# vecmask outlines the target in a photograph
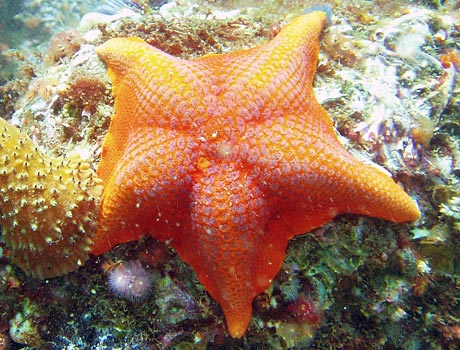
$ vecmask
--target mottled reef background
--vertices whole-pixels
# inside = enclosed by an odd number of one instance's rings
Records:
[[[331,116],[341,141],[358,158],[372,161],[386,168],[417,202],[423,214],[416,223],[397,225],[382,220],[343,215],[324,227],[290,242],[285,264],[270,288],[254,301],[253,320],[244,338],[237,341],[227,336],[222,312],[197,281],[193,271],[170,249],[151,239],[121,246],[101,257],[91,257],[80,269],[65,276],[41,280],[28,277],[11,261],[4,235],[0,236],[0,349],[7,349],[322,349],[460,349],[460,117],[460,1],[376,1],[325,1],[334,13],[323,35],[315,93]],[[94,52],[95,47],[113,36],[136,36],[169,53],[182,58],[194,58],[209,53],[224,53],[254,46],[272,38],[286,22],[317,3],[310,1],[128,1],[0,0],[0,116],[31,137],[41,150],[55,157],[76,153],[95,169],[113,109],[113,100],[105,68]],[[135,265],[152,286],[145,297],[126,299],[108,286],[113,271],[134,271]]]

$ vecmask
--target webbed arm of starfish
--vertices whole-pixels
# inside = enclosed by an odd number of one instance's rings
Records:
[[[156,238],[165,241],[170,239],[178,229],[185,231],[190,230],[189,217],[190,213],[188,192],[192,184],[192,175],[195,170],[196,156],[193,152],[194,142],[190,137],[173,130],[157,128],[153,129],[142,129],[131,135],[130,141],[107,183],[102,199],[102,210],[98,233],[94,240],[93,253],[98,254],[106,251],[117,244],[137,240],[143,235],[149,233],[154,234]],[[175,151],[182,148],[181,152]]]
[[[327,134],[319,133],[310,117],[303,115],[290,115],[272,120],[261,127],[257,127],[246,134],[241,147],[241,159],[245,159],[254,172],[254,176],[270,200],[269,206],[272,210],[267,230],[284,233],[288,239],[316,228],[331,220],[338,214],[349,213],[360,214],[378,217],[397,222],[415,220],[419,215],[418,208],[409,196],[386,174],[376,168],[357,161],[344,149],[335,136],[331,126],[320,126],[331,128]],[[327,113],[318,105],[310,104],[310,108],[315,109],[315,117]],[[308,123],[308,131],[304,127]]]
[[[141,39],[135,38],[116,38],[108,41],[96,49],[98,54],[105,62],[108,68],[108,73],[113,83],[112,87],[115,100],[115,113],[112,118],[110,127],[104,141],[101,161],[98,168],[98,174],[105,182],[111,175],[113,170],[125,151],[125,146],[131,142],[130,138],[144,128],[160,128],[176,130],[182,133],[197,135],[205,120],[208,109],[216,110],[215,99],[213,95],[214,78],[198,62],[181,60],[151,46]]]

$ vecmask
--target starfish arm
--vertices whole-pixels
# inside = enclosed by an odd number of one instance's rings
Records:
[[[282,111],[295,113],[299,108],[305,108],[307,101],[304,96],[311,95],[311,88],[315,71],[319,49],[319,38],[326,21],[326,16],[324,12],[314,12],[297,18],[283,28],[277,36],[270,42],[253,49],[237,51],[224,55],[212,55],[203,57],[197,61],[215,69],[214,75],[221,77],[218,96],[220,103],[230,111],[232,116],[237,116],[238,120],[233,122],[237,125],[243,125],[248,122],[255,122],[273,117],[281,116]]]
[[[223,162],[214,164],[203,170],[202,174],[196,176],[192,191],[192,199],[191,214],[192,230],[186,236],[178,237],[171,242],[181,257],[193,267],[197,273],[199,279],[211,296],[218,301],[224,312],[231,336],[239,338],[243,335],[251,319],[252,305],[253,298],[268,286],[270,282],[265,276],[260,276],[254,268],[254,262],[252,258],[258,249],[264,249],[264,234],[263,230],[266,220],[266,202],[261,192],[243,170],[235,168],[232,164]]]
[[[264,189],[271,200],[269,204],[272,209],[268,231],[285,232],[288,238],[307,232],[333,219],[336,215],[344,213],[354,213],[383,218],[395,222],[411,221],[417,219],[420,213],[416,204],[389,176],[376,168],[357,161],[346,151],[336,138],[332,129],[326,134],[310,128],[306,130],[303,123],[305,118],[301,116],[292,115],[269,121],[260,127],[256,127],[251,133],[246,135],[243,143],[241,156],[254,170],[254,177],[258,179],[259,186]],[[318,104],[316,113],[325,113]]]
[[[108,68],[108,73],[112,81],[112,88],[115,99],[115,113],[112,118],[109,130],[104,141],[102,158],[99,165],[98,174],[104,181],[109,177],[118,160],[124,152],[124,146],[129,143],[129,138],[140,128],[161,128],[178,130],[184,133],[193,129],[192,135],[198,135],[205,122],[205,116],[211,112],[215,113],[218,108],[212,91],[215,78],[207,73],[202,64],[192,61],[185,61],[167,54],[149,45],[141,39],[135,38],[113,38],[97,48],[97,54],[106,64]]]
[[[110,176],[110,180],[105,184],[100,211],[98,228],[92,249],[92,254],[102,254],[118,244],[139,239],[143,235],[147,233],[162,241],[170,239],[179,230],[187,230],[189,223],[188,192],[191,186],[192,175],[195,170],[194,164],[196,160],[193,150],[196,146],[195,142],[187,136],[171,130],[158,128],[154,129],[144,129],[132,135],[130,142]]]

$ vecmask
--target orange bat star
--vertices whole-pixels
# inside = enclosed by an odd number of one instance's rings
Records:
[[[267,288],[281,267],[289,240],[331,221],[337,214],[352,213],[373,216],[397,222],[416,220],[420,214],[416,204],[388,175],[353,158],[338,141],[330,118],[315,98],[312,86],[319,49],[319,37],[326,20],[325,12],[315,12],[296,18],[271,41],[259,47],[223,55],[210,55],[194,60],[182,60],[171,56],[136,38],[111,39],[96,50],[107,65],[115,99],[115,113],[104,141],[98,175],[105,181],[99,227],[92,250],[93,254],[102,254],[118,244],[135,240],[146,234],[169,243],[196,272],[201,283],[223,309],[230,335],[237,338],[243,336],[251,319],[253,299]]]

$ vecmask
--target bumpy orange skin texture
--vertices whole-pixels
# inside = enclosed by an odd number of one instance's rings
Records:
[[[323,225],[341,213],[365,214],[397,222],[413,220],[419,217],[418,207],[389,176],[354,159],[337,140],[330,118],[314,97],[312,86],[319,48],[319,36],[326,20],[325,13],[315,12],[297,18],[283,29],[273,41],[259,47],[223,55],[210,55],[191,61],[180,60],[150,46],[137,38],[112,39],[97,49],[98,54],[107,64],[115,98],[115,113],[103,145],[103,151],[98,173],[105,185],[101,207],[100,224],[92,251],[100,255],[118,244],[139,239],[144,233],[170,243],[182,258],[194,268],[202,284],[223,309],[231,337],[242,337],[251,319],[252,299],[266,289],[281,267],[289,239]]]
[[[40,152],[30,138],[4,120],[0,118],[0,222],[7,246],[11,251],[11,260],[28,274],[40,278],[47,278],[62,275],[77,269],[88,259],[92,235],[95,228],[97,211],[102,190],[101,181],[87,163],[77,156],[66,158],[55,158]]]

